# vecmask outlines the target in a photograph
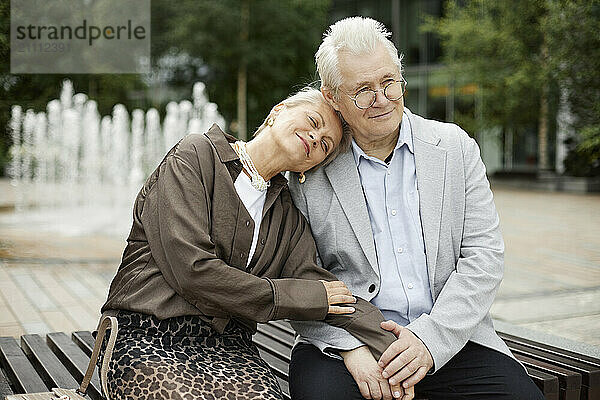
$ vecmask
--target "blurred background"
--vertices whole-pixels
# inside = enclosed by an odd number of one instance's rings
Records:
[[[378,19],[393,33],[391,38],[404,57],[404,75],[408,83],[405,105],[424,117],[458,123],[478,141],[492,186],[506,243],[506,274],[492,311],[499,326],[521,328],[546,341],[581,344],[596,352],[600,343],[600,195],[600,18],[600,0],[478,0],[466,1],[424,0],[188,0],[151,2],[151,72],[147,74],[65,75],[10,74],[10,1],[0,1],[0,336],[93,328],[119,260],[130,224],[132,197],[169,147],[189,131],[203,131],[215,121],[225,130],[243,139],[248,138],[276,103],[304,85],[316,82],[314,55],[326,27],[344,17],[360,15]]]

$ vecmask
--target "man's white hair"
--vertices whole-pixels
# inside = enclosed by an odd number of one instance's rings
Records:
[[[339,89],[343,82],[339,68],[338,57],[340,51],[347,51],[353,55],[358,56],[373,52],[381,42],[389,53],[393,62],[397,65],[398,71],[402,74],[402,55],[398,51],[393,43],[388,38],[392,35],[382,23],[370,18],[360,17],[350,17],[338,21],[329,27],[320,46],[315,55],[316,63],[322,86],[331,89],[336,97]]]

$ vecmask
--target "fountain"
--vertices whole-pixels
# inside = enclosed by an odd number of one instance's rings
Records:
[[[3,225],[28,226],[37,230],[56,231],[66,235],[105,234],[125,236],[131,223],[131,211],[134,199],[145,179],[156,167],[167,151],[187,134],[205,132],[214,122],[223,127],[225,122],[214,103],[208,101],[204,84],[200,82],[193,85],[193,101],[168,102],[162,128],[158,111],[153,108],[146,111],[136,109],[130,114],[122,103],[115,105],[110,116],[101,117],[95,101],[80,93],[75,94],[72,82],[64,80],[59,100],[50,101],[45,112],[24,111],[20,105],[13,105],[9,127],[12,142],[8,172],[10,181],[16,192],[15,212],[0,214],[0,221]]]

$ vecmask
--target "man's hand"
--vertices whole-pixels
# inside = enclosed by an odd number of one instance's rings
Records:
[[[382,355],[378,363],[379,367],[384,368],[382,373],[383,377],[388,378],[390,385],[398,385],[401,383],[405,390],[416,385],[419,381],[425,377],[427,372],[433,367],[433,360],[431,354],[421,340],[408,329],[403,327],[393,321],[389,320],[381,323],[381,327],[386,330],[393,332],[398,339],[390,345]]]
[[[411,400],[414,396],[414,388],[410,388],[406,394],[399,383],[391,388],[386,379],[381,375],[382,369],[377,363],[367,346],[362,346],[353,350],[345,352],[340,352],[344,360],[346,367],[356,382],[362,395],[366,399],[381,399],[390,400],[394,398],[402,398],[402,400]]]

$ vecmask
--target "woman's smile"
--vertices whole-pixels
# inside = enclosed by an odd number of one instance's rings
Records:
[[[304,146],[306,155],[308,158],[310,155],[310,147],[306,140],[303,138],[296,132],[296,136],[301,140]]]

